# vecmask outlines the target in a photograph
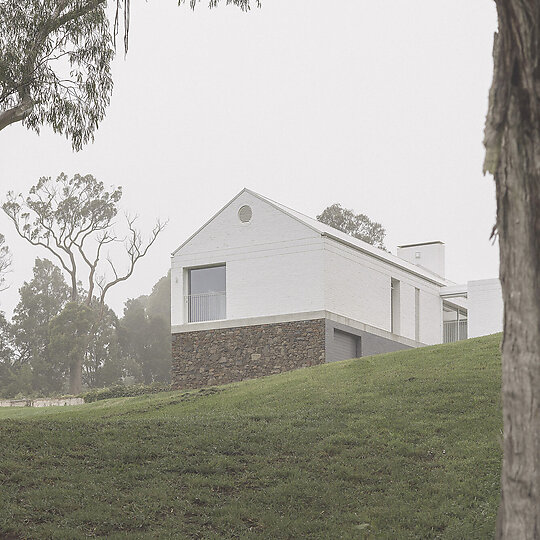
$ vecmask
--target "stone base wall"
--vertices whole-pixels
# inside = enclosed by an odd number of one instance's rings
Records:
[[[325,359],[325,319],[299,321],[230,328],[205,330],[173,334],[172,339],[172,386],[176,389],[193,388],[230,383],[324,363]]]

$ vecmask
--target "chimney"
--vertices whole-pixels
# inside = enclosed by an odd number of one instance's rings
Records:
[[[428,242],[398,246],[396,255],[400,258],[434,273],[441,277],[445,278],[445,246],[443,242],[439,241]]]

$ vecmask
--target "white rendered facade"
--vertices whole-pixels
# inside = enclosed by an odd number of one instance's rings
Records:
[[[171,281],[171,323],[174,327],[188,324],[184,298],[187,294],[186,269],[214,264],[226,264],[226,319],[231,320],[324,310],[323,269],[323,243],[320,235],[245,191],[221,211],[182,247],[172,256]],[[238,209],[248,203],[254,214],[248,225],[238,219]]]
[[[503,323],[503,305],[501,285],[499,279],[489,279],[485,280],[469,281],[467,284],[467,293],[469,313],[468,326],[469,324],[469,337],[476,337],[501,332]]]
[[[240,193],[173,253],[171,274],[172,302],[172,332],[178,333],[219,328],[278,323],[282,321],[315,319],[321,317],[353,332],[365,332],[406,347],[441,343],[443,338],[443,299],[439,292],[452,284],[444,278],[444,246],[423,243],[421,248],[410,247],[409,255],[421,250],[421,262],[437,269],[437,274],[413,260],[404,260],[331,228],[246,189]],[[226,282],[226,316],[220,320],[191,321],[186,304],[189,294],[189,269],[225,264]],[[243,223],[239,216],[240,209],[247,206],[251,209],[249,222]]]

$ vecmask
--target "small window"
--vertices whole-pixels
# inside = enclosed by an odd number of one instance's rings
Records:
[[[251,207],[247,205],[244,205],[239,209],[238,214],[239,218],[242,223],[248,223],[251,221],[253,213]]]

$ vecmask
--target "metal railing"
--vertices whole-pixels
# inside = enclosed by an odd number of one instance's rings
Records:
[[[454,342],[467,339],[467,320],[462,320],[458,321],[443,321],[443,343],[447,343]]]
[[[226,292],[218,292],[190,295],[184,296],[186,307],[187,318],[188,322],[199,322],[223,319],[226,319]]]

